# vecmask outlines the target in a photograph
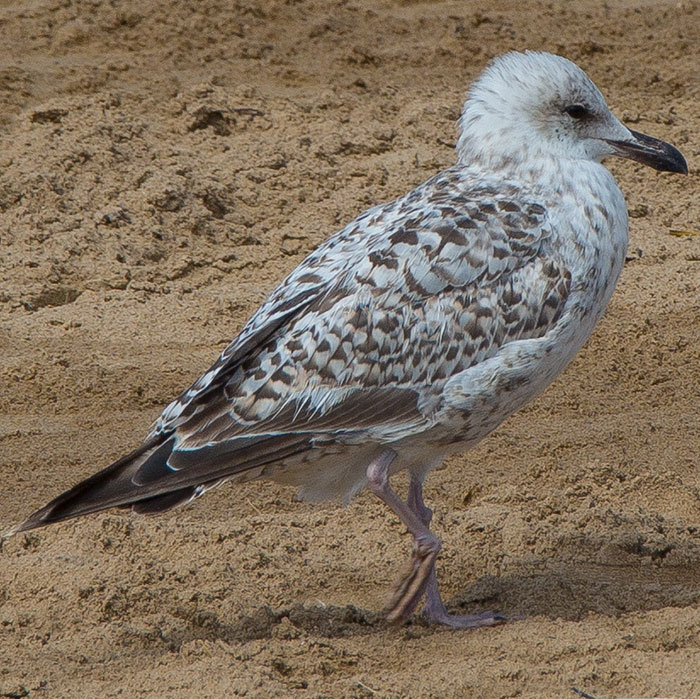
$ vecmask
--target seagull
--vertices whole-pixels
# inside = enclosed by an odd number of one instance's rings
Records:
[[[372,207],[319,246],[276,288],[211,367],[165,409],[140,447],[62,494],[13,529],[15,533],[114,507],[131,507],[136,513],[158,513],[189,502],[221,483],[269,479],[296,487],[302,501],[339,498],[345,503],[367,486],[399,518],[413,538],[412,552],[392,588],[385,612],[389,622],[406,623],[422,601],[427,622],[457,628],[489,626],[505,621],[494,611],[468,616],[451,615],[442,601],[434,567],[442,543],[429,527],[433,513],[422,500],[425,477],[451,453],[468,451],[508,417],[544,390],[574,357],[598,323],[621,273],[628,240],[628,217],[623,195],[602,161],[611,155],[631,159],[658,170],[688,174],[682,153],[667,143],[626,128],[611,112],[598,88],[574,62],[545,52],[509,52],[493,60],[470,88],[458,123],[457,162],[398,199]],[[411,477],[406,501],[391,488],[390,476],[405,469]]]

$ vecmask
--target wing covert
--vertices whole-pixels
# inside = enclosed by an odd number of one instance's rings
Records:
[[[478,183],[466,188],[461,172],[447,170],[396,202],[372,208],[308,256],[270,296],[210,370],[165,411],[155,431],[175,431],[176,443],[171,459],[199,471],[203,482],[215,472],[219,478],[218,456],[236,469],[236,441],[247,454],[253,443],[263,452],[283,435],[296,435],[311,449],[318,439],[348,443],[360,439],[390,442],[408,432],[429,428],[439,405],[441,388],[450,377],[494,355],[504,343],[543,335],[556,321],[566,304],[571,280],[565,265],[552,246],[544,205],[518,191],[494,190]],[[202,469],[194,467],[198,451]]]

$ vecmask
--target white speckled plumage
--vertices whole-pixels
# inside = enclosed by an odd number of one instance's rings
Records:
[[[190,500],[224,480],[244,481],[263,477],[295,485],[304,499],[350,498],[367,484],[380,489],[367,466],[378,461],[389,474],[408,468],[415,488],[412,510],[427,527],[419,485],[448,452],[467,450],[546,387],[558,375],[590,335],[609,300],[622,268],[627,242],[627,214],[622,194],[601,159],[614,154],[643,159],[659,169],[682,169],[672,147],[631,132],[612,115],[598,89],[576,65],[555,55],[509,53],[495,61],[471,88],[459,123],[458,162],[398,199],[366,211],[310,254],[269,297],[212,367],[165,409],[141,448],[38,511],[21,529],[117,505],[132,504],[137,511],[156,512]],[[399,619],[405,619],[434,577],[430,566]],[[407,524],[418,541],[424,530]]]

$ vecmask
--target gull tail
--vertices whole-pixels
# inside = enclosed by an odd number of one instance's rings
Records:
[[[101,471],[82,481],[29,516],[25,521],[3,534],[3,538],[16,533],[115,507],[133,506],[134,510],[141,513],[157,513],[187,502],[197,496],[197,486],[175,488],[161,487],[154,483],[149,486],[139,485],[136,475],[143,467],[168,471],[167,460],[173,450],[174,438],[160,436],[146,442],[140,447]]]

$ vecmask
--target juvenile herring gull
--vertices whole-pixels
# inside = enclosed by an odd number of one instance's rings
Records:
[[[672,145],[626,128],[610,111],[600,91],[579,67],[562,57],[540,52],[511,53],[495,59],[470,88],[459,123],[457,163],[398,199],[369,209],[317,248],[272,293],[210,369],[165,409],[142,446],[53,500],[16,528],[16,532],[117,506],[130,506],[138,513],[157,513],[191,501],[225,480],[241,482],[264,478],[296,486],[303,501],[340,497],[345,503],[366,486],[389,507],[413,535],[413,552],[395,584],[387,610],[389,621],[406,622],[422,599],[428,621],[463,628],[496,624],[503,618],[490,612],[474,616],[450,616],[442,602],[433,566],[442,544],[429,528],[432,513],[422,500],[423,479],[451,453],[468,450],[551,383],[589,337],[608,303],[623,266],[628,238],[628,218],[623,195],[602,161],[609,156],[627,157],[662,171],[687,173],[686,161]],[[405,469],[411,475],[407,501],[400,500],[389,484],[392,474]]]

